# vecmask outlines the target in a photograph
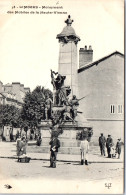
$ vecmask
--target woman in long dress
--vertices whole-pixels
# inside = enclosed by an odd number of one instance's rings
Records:
[[[21,154],[21,136],[19,135],[16,142],[17,142],[17,147],[16,145],[17,148],[17,152],[16,150],[18,158]]]

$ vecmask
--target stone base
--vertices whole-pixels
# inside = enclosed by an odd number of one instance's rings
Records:
[[[77,139],[77,134],[82,132],[80,131],[82,131],[84,127],[88,128],[92,128],[88,125],[90,124],[85,123],[85,127],[84,125],[79,126],[77,122],[67,121],[65,121],[60,127],[64,131],[58,137],[60,141],[60,146],[59,153],[64,154],[79,154],[80,152],[80,140]],[[39,124],[39,129],[41,133],[42,137],[42,144],[39,148],[37,147],[36,146],[36,150],[40,150],[37,152],[41,151],[42,153],[49,153],[50,149],[49,140],[50,142],[51,136],[51,131],[49,127],[49,124],[52,122],[50,121],[42,121],[40,125]],[[34,147],[33,150],[35,150]],[[41,147],[41,150],[40,149]]]

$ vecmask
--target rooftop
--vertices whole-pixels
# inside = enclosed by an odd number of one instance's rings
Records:
[[[124,54],[121,53],[117,51],[114,52],[99,59],[93,62],[88,63],[83,66],[82,67],[78,69],[78,73],[79,73],[88,68],[93,66],[94,65],[95,65],[101,62],[114,55],[117,54],[123,57],[124,57]]]

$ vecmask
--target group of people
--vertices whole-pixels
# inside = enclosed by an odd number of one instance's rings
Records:
[[[116,142],[116,146],[114,146],[113,139],[112,140],[111,135],[108,135],[108,138],[106,139],[103,134],[102,132],[101,135],[99,138],[99,143],[101,154],[102,155],[106,156],[105,151],[105,147],[106,145],[108,156],[108,158],[112,158],[116,157],[116,154],[118,154],[118,160],[120,157],[121,152],[121,148],[122,142],[121,144],[121,139],[118,139],[117,144]],[[50,150],[50,167],[51,167],[55,168],[56,166],[56,161],[58,150],[58,149],[60,146],[60,142],[58,138],[57,137],[53,137],[51,141],[48,143],[51,145]],[[88,165],[88,155],[89,147],[89,143],[86,136],[84,136],[81,141],[80,144],[81,163],[81,165],[86,164],[84,165]]]
[[[101,155],[105,155],[103,156],[107,155],[105,153],[105,145],[107,149],[108,158],[115,158],[117,153],[118,155],[118,159],[120,159],[121,149],[121,145],[122,145],[120,137],[117,141],[116,146],[114,145],[113,140],[111,136],[112,135],[108,135],[108,138],[106,139],[103,134],[102,132],[101,135],[99,138],[99,145],[100,147]]]
[[[118,158],[120,158],[121,151],[121,147],[122,143],[121,144],[121,139],[118,139],[118,140],[115,147],[113,141],[113,140],[110,134],[109,136],[108,134],[108,138],[106,139],[102,132],[101,135],[99,138],[99,143],[101,155],[105,156],[105,147],[107,148],[108,158],[112,158],[116,157],[116,154],[118,154]],[[56,162],[58,150],[60,147],[60,142],[56,133],[52,137],[50,143],[49,141],[50,147],[50,167],[55,168],[56,168]],[[88,159],[89,143],[86,136],[83,136],[80,143],[80,147],[81,161],[81,165],[86,164],[84,165],[88,165]],[[17,139],[17,150],[18,162],[21,155],[26,155],[26,151],[27,141],[25,136],[22,137],[22,139],[20,135],[19,136]],[[39,143],[41,140],[39,136],[39,138]]]

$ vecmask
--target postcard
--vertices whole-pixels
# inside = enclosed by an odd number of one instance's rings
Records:
[[[66,0],[4,0],[0,0],[0,194],[9,193],[58,194],[124,194],[124,81],[124,1],[120,0]]]

